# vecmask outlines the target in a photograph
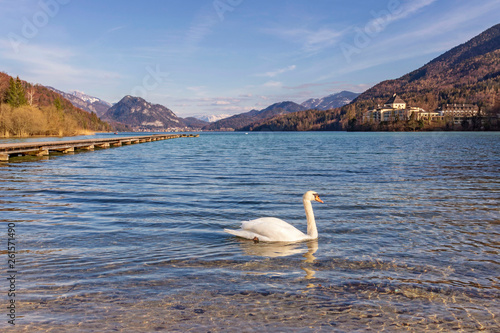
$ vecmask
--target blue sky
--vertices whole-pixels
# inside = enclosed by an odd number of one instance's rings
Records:
[[[500,21],[500,0],[373,0],[369,1],[311,0],[162,0],[127,1],[123,0],[0,0],[0,70],[31,82],[51,86],[64,91],[78,90],[114,103],[126,95],[140,96],[151,102],[165,105],[180,116],[223,114],[234,114],[264,108],[273,103],[288,100],[301,103],[307,99],[321,97],[344,90],[361,92],[381,81],[399,77],[421,66],[451,48],[465,42]]]

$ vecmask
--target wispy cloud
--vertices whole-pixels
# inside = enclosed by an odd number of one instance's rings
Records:
[[[376,25],[379,23],[383,23],[384,25],[407,18],[411,15],[415,14],[422,9],[436,2],[438,0],[412,0],[399,5],[394,7],[387,11],[388,14],[375,18],[367,24],[368,26],[372,25]]]
[[[343,32],[324,27],[316,30],[301,28],[284,28],[266,29],[265,32],[287,40],[294,43],[299,43],[303,52],[310,53],[314,53],[330,47],[337,43],[343,34]]]
[[[292,71],[296,69],[296,65],[291,65],[291,66],[273,71],[268,72],[260,74],[255,75],[257,76],[268,77],[274,77],[278,75],[282,74],[286,72]]]
[[[185,40],[188,50],[192,50],[196,49],[201,41],[207,36],[211,34],[216,25],[220,23],[220,21],[217,17],[215,12],[211,9],[203,8],[196,17],[187,31]]]
[[[110,33],[121,30],[127,27],[125,26],[119,26],[111,28],[110,29],[106,31],[106,33]]]
[[[283,83],[278,81],[269,81],[265,83],[264,82],[263,87],[270,88],[281,88],[283,85]]]
[[[231,102],[224,100],[218,100],[213,103],[211,104],[214,105],[230,105],[231,103]]]
[[[38,80],[45,83],[46,77],[51,77],[58,81],[71,82],[75,82],[79,80],[112,79],[121,78],[120,74],[108,71],[76,66],[72,62],[78,53],[68,48],[64,48],[52,45],[48,45],[40,46],[32,43],[24,45],[17,53],[13,52],[9,41],[5,40],[0,40],[0,55],[5,59],[15,60],[18,66],[22,66],[24,74],[34,80]]]

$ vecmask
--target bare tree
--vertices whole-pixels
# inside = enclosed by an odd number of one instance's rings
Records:
[[[33,99],[35,92],[35,90],[33,86],[31,86],[29,90],[27,92],[28,98],[28,102],[30,106],[33,106]]]

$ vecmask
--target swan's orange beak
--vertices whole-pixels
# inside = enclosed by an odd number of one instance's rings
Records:
[[[318,197],[320,196],[315,196],[315,201],[322,203],[325,203]]]

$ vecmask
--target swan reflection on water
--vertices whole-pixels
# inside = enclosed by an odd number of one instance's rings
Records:
[[[242,250],[246,255],[272,258],[285,257],[300,254],[304,257],[300,266],[301,269],[306,273],[304,277],[307,280],[314,279],[315,271],[312,266],[316,258],[314,255],[318,250],[318,240],[316,239],[305,242],[295,243],[257,243],[241,240],[238,242]],[[308,285],[309,287],[313,285]]]
[[[318,249],[318,240],[311,240],[306,242],[294,243],[283,243],[279,242],[271,243],[263,243],[265,242],[256,243],[243,240],[239,240],[239,244],[246,255],[254,256],[269,257],[269,258],[284,257],[298,254],[302,254],[305,259],[304,262],[311,263],[315,260],[314,254]]]

